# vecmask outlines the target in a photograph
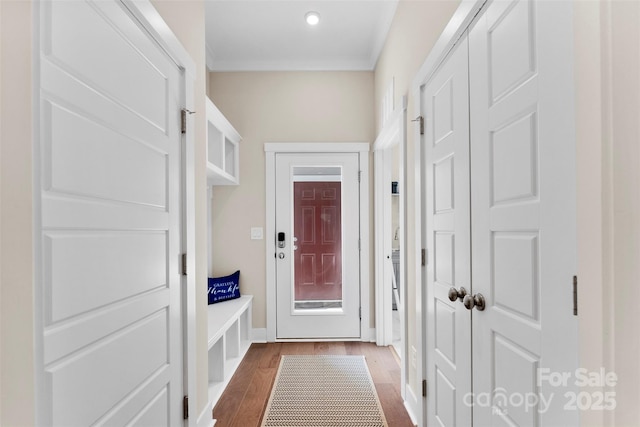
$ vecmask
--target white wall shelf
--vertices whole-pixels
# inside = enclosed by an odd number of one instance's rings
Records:
[[[207,123],[207,129],[206,133],[207,145],[207,179],[209,185],[239,185],[239,143],[242,139],[240,135],[226,118],[209,98],[206,99]]]
[[[209,400],[213,409],[237,368],[251,345],[251,312],[253,295],[244,295],[239,298],[214,304],[208,305],[208,360],[209,382]]]

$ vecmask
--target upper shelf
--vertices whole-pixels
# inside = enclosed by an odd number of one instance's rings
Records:
[[[227,119],[213,103],[209,98],[206,98],[207,108],[207,130],[206,134],[207,144],[207,179],[209,185],[239,185],[239,143],[242,138]]]

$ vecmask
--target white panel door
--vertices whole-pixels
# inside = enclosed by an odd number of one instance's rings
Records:
[[[471,312],[462,305],[463,289],[471,293],[470,261],[469,141],[468,78],[468,39],[464,37],[443,65],[423,88],[421,101],[426,123],[424,140],[426,205],[426,235],[427,249],[425,317],[426,321],[426,367],[428,390],[427,409],[428,425],[439,426],[471,426],[471,406],[464,403],[465,396],[471,391]],[[455,292],[461,295],[458,299]]]
[[[576,270],[575,223],[575,156],[571,54],[571,3],[515,0],[493,2],[469,34],[470,62],[472,261],[473,292],[483,294],[486,300],[485,311],[473,310],[473,386],[476,397],[474,425],[563,426],[578,425],[578,411],[565,408],[576,380],[574,373],[578,366],[577,349],[577,319],[573,314],[572,280]],[[556,374],[569,373],[565,386],[553,386],[539,369]],[[491,394],[490,402],[478,398],[482,392]]]
[[[39,109],[40,128],[36,150],[37,160],[36,205],[41,209],[37,221],[37,281],[39,300],[37,325],[42,334],[38,368],[38,424],[55,426],[122,425],[175,426],[182,425],[182,368],[180,245],[180,192],[181,138],[179,124],[181,72],[119,1],[47,1],[40,4]]]
[[[359,157],[357,153],[319,154],[315,153],[295,154],[276,153],[276,237],[273,242],[276,259],[276,339],[359,338],[361,334],[360,317],[359,183],[358,179]]]

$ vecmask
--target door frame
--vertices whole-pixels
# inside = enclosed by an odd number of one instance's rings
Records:
[[[424,238],[424,232],[426,225],[423,219],[423,214],[426,210],[424,189],[422,184],[424,177],[423,153],[424,135],[420,135],[420,126],[415,126],[413,130],[414,136],[414,161],[413,168],[415,188],[413,196],[416,201],[414,224],[414,235],[420,237],[415,247],[414,259],[416,291],[416,310],[415,359],[416,373],[415,382],[417,390],[408,390],[406,402],[410,412],[414,415],[419,426],[426,425],[426,412],[425,397],[420,389],[427,377],[425,324],[426,314],[425,310],[426,286],[426,266],[421,265],[422,252],[426,246]],[[421,92],[423,87],[444,62],[453,48],[473,21],[488,0],[462,0],[458,7],[413,79],[411,86],[414,108],[419,117],[423,115],[421,101]]]
[[[374,257],[375,273],[375,308],[376,330],[376,345],[390,345],[393,339],[393,331],[391,311],[392,307],[392,298],[388,291],[388,282],[384,282],[393,272],[385,255],[390,254],[392,245],[389,239],[392,233],[389,227],[391,220],[388,210],[390,206],[390,190],[391,172],[393,157],[392,149],[397,146],[399,150],[398,160],[399,172],[398,188],[399,192],[399,236],[400,262],[399,281],[400,293],[403,297],[407,295],[406,272],[406,253],[407,248],[406,229],[406,160],[405,156],[406,148],[407,97],[403,95],[400,107],[396,109],[380,133],[374,144],[374,235],[385,237],[375,239],[375,253]],[[407,340],[407,312],[404,298],[400,310],[401,360],[401,394],[404,400],[406,395],[407,373],[409,372]]]
[[[273,255],[273,251],[276,232],[275,228],[276,208],[275,196],[276,186],[276,154],[283,153],[311,154],[316,153],[358,153],[361,176],[359,201],[360,205],[360,217],[359,232],[361,241],[360,262],[360,304],[361,308],[360,335],[362,341],[372,341],[375,334],[370,328],[370,289],[368,285],[370,281],[370,252],[369,225],[370,221],[369,180],[369,160],[370,143],[315,143],[294,142],[290,143],[264,143],[265,157],[266,215],[265,231],[266,283],[266,309],[267,319],[266,338],[267,342],[285,341],[276,338],[276,259]]]
[[[195,103],[194,90],[196,75],[196,66],[193,59],[149,0],[113,0],[120,2],[131,14],[176,65],[182,73],[180,85],[184,108],[193,112]],[[186,133],[182,134],[181,143],[180,228],[181,251],[186,254],[187,271],[196,272],[196,205],[195,184],[196,180],[195,167],[195,128],[193,120],[187,120]],[[182,385],[184,394],[191,397],[188,402],[188,409],[192,415],[197,413],[196,330],[196,279],[195,274],[181,276],[182,296],[181,305],[183,360]],[[34,58],[32,82],[34,100],[32,108],[33,114],[33,164],[38,165],[40,161],[39,145],[40,113],[39,95],[40,91],[39,56],[40,49],[39,32],[41,9],[40,3],[34,2],[33,25],[34,31],[33,44]],[[36,387],[36,395],[42,382],[39,365],[44,358],[43,347],[43,324],[40,310],[35,309],[34,314],[34,327]],[[33,240],[34,254],[43,249],[38,235],[41,206],[38,200],[41,193],[40,168],[33,167],[33,185],[34,227]],[[34,262],[34,297],[35,307],[40,307],[44,299],[37,277],[41,277],[41,266]],[[198,426],[198,418],[202,424],[203,417],[194,417],[184,421],[184,426]],[[36,405],[36,420],[43,417],[41,405]],[[203,414],[209,412],[207,406]]]

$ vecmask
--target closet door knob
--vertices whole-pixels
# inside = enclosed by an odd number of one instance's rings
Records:
[[[448,297],[450,301],[454,302],[458,299],[463,300],[467,294],[466,288],[462,287],[458,290],[454,287],[451,287],[448,292]]]
[[[472,310],[474,307],[479,311],[483,311],[485,308],[485,299],[483,295],[479,293],[472,295],[466,295],[463,300],[463,304],[468,310]]]

